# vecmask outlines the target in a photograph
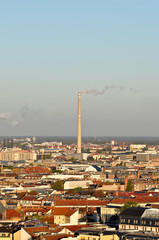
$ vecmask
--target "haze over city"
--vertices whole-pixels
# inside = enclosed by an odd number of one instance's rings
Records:
[[[158,27],[159,17],[158,13],[159,1],[137,0],[129,1],[125,0],[97,1],[92,0],[70,1],[32,0],[25,1],[16,0],[12,1],[1,1],[0,6],[1,37],[0,42],[1,46],[0,63],[1,92],[0,97],[1,104],[0,117],[0,133],[5,136],[11,135],[60,136],[77,136],[77,95],[79,91],[90,91],[90,94],[82,94],[81,100],[82,114],[82,136],[158,136],[158,128],[159,114],[157,108],[159,101],[158,94],[159,80],[158,66],[159,58],[159,34]]]

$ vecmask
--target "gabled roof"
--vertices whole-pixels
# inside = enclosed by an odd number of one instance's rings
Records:
[[[37,197],[35,196],[25,196],[20,200],[23,201],[32,201],[37,199]]]
[[[52,213],[55,217],[55,215],[60,215],[69,217],[74,214],[77,210],[78,209],[72,209],[67,207],[65,208],[63,207],[61,208],[57,207],[59,208],[54,208],[52,212]]]
[[[38,226],[34,227],[25,227],[24,230],[29,233],[32,237],[35,237],[36,233],[45,232],[49,232],[48,226],[41,226],[37,227]]]
[[[129,208],[125,209],[121,214],[120,212],[120,216],[125,217],[141,217],[146,209],[147,208],[135,207],[131,207],[133,208]]]
[[[71,235],[65,234],[59,234],[57,235],[49,235],[43,236],[45,240],[58,240],[62,238],[67,238]]]
[[[124,203],[132,201],[138,203],[138,204],[143,203],[147,204],[150,203],[159,203],[159,197],[142,196],[136,196],[138,197],[130,198],[117,198],[113,199],[110,203],[115,204],[124,204]]]
[[[89,225],[83,224],[81,225],[68,225],[64,226],[63,224],[63,227],[67,228],[69,230],[74,233],[75,232],[83,228],[85,228],[89,227]]]
[[[110,201],[108,200],[95,200],[79,199],[57,199],[59,200],[55,200],[55,206],[76,206],[74,207],[79,206],[104,206]]]
[[[14,209],[6,209],[6,220],[10,220],[14,218],[22,218],[22,215],[19,213]]]
[[[131,198],[123,199],[125,198],[117,198],[113,199],[110,203],[111,204],[123,204],[127,202],[133,202],[131,201],[135,202],[135,199]]]

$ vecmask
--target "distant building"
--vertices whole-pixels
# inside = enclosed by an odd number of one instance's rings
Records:
[[[146,148],[146,144],[131,144],[130,147],[130,151],[136,152],[134,151],[140,151],[145,148]]]
[[[78,223],[78,209],[72,208],[67,207],[57,208],[54,207],[52,211],[52,213],[54,217],[54,223],[57,224],[74,224],[74,225]]]
[[[1,151],[0,154],[0,160],[5,161],[12,161],[27,160],[35,160],[37,159],[37,155],[35,151],[29,150],[17,150],[17,151],[12,150],[10,151]]]
[[[81,181],[66,181],[64,184],[64,190],[74,189],[74,188],[78,187],[87,188],[92,184],[94,183],[90,180],[83,180]]]
[[[138,153],[137,152],[136,157],[137,162],[146,162],[144,161],[148,162],[151,158],[151,154],[147,153]]]

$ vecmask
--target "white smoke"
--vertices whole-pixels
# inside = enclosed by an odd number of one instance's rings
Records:
[[[139,93],[141,91],[139,89],[133,88],[129,88],[129,91],[133,93]]]
[[[18,125],[19,124],[18,120],[14,120],[11,122],[11,126],[14,127]]]
[[[5,113],[1,113],[0,116],[0,120],[8,120],[9,124],[13,127],[14,127],[18,126],[21,122],[30,117],[35,116],[35,114],[38,112],[31,109],[26,105],[28,104],[25,104],[25,105],[21,107],[19,111],[16,113],[9,113],[11,112]]]
[[[8,119],[11,115],[11,113],[8,113],[4,114],[6,113],[1,113],[0,116],[0,120],[4,120]]]

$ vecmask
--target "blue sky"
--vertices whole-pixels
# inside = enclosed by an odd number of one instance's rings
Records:
[[[131,1],[123,0],[82,0],[78,1],[72,0],[63,1],[57,0],[29,0],[25,1],[17,0],[0,1],[0,44],[1,48],[0,59],[0,75],[1,83],[0,106],[0,129],[1,135],[28,135],[75,136],[77,131],[77,91],[95,89],[101,91],[106,86],[116,86],[106,91],[103,95],[95,96],[91,94],[82,94],[82,136],[158,136],[158,124],[159,116],[158,109],[159,99],[158,95],[159,81],[158,65],[159,61],[159,13],[159,0],[135,0]]]

